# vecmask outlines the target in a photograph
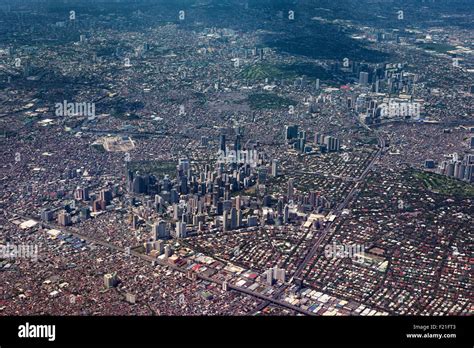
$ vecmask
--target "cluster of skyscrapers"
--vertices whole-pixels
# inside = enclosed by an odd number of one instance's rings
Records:
[[[469,154],[463,157],[465,158],[460,158],[459,154],[453,153],[451,159],[446,161],[442,161],[439,165],[437,169],[438,173],[449,177],[453,177],[460,180],[466,181],[471,183],[474,182],[474,154]],[[429,168],[432,164],[429,160],[425,162],[425,166]]]
[[[271,268],[266,271],[266,279],[268,284],[271,285],[276,281],[283,283],[285,282],[286,274],[286,273],[285,269],[280,268],[276,266],[273,268]]]
[[[318,133],[316,133],[315,136],[314,143],[318,145],[319,149],[322,153],[327,152],[336,152],[340,151],[341,146],[341,142],[339,138]]]
[[[295,149],[303,153],[308,153],[313,151],[313,147],[306,145],[307,139],[307,135],[306,131],[298,131],[298,125],[294,125],[288,126],[288,124],[285,128],[285,139],[287,143],[292,144]],[[341,142],[338,138],[331,136],[315,133],[314,143],[318,148],[320,152],[334,152],[339,151],[341,146]]]

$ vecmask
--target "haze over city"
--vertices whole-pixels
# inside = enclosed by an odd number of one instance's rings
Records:
[[[14,1],[0,2],[0,207],[0,316],[408,316],[472,316],[472,284],[474,188],[474,59],[473,2],[468,0],[258,0]]]

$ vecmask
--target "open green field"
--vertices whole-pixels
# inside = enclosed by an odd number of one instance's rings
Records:
[[[249,95],[248,100],[249,105],[253,109],[272,109],[287,108],[291,105],[296,106],[297,102],[288,98],[282,97],[274,93],[255,93]]]
[[[447,52],[455,49],[455,47],[447,44],[437,43],[421,43],[416,45],[426,50],[433,51],[440,53],[447,53]]]
[[[275,35],[268,35],[268,40],[264,43],[280,52],[284,52],[293,55],[303,56],[315,59],[330,59],[341,60],[347,57],[352,57],[352,59],[374,63],[382,62],[388,58],[388,54],[367,48],[364,44],[338,32],[328,29],[329,26],[316,25],[312,22],[309,26],[313,25],[313,27],[300,34],[296,32],[289,33],[289,35],[282,38]]]
[[[474,197],[474,185],[452,178],[434,173],[426,172],[414,171],[413,173],[414,177],[422,181],[423,185],[428,189],[434,192],[447,195],[452,195],[464,197]]]
[[[322,67],[318,65],[310,63],[286,64],[274,64],[262,63],[246,67],[239,75],[240,78],[252,80],[262,80],[267,78],[271,80],[274,79],[291,79],[304,76],[311,80],[319,79],[323,81],[327,81],[332,79],[333,75]]]
[[[176,168],[177,162],[173,161],[132,161],[128,163],[128,166],[126,167],[134,172],[138,171],[142,174],[152,174],[160,178],[164,177],[164,175],[169,175],[171,179],[176,176]]]

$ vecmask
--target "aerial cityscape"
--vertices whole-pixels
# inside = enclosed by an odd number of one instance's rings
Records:
[[[56,0],[12,0],[0,2],[0,208],[0,316],[37,315],[78,316],[471,316],[474,311],[472,291],[474,220],[474,1],[468,0]]]

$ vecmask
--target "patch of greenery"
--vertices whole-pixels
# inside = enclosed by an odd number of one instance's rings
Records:
[[[284,72],[287,76],[291,77],[295,77],[304,75],[311,79],[316,79],[318,78],[322,80],[329,80],[334,76],[321,66],[310,63],[298,63],[296,64],[279,65],[279,69]]]
[[[101,153],[105,153],[106,151],[102,144],[92,144],[91,147],[92,148],[97,151]]]
[[[417,46],[426,50],[433,51],[440,53],[447,53],[447,52],[455,49],[455,47],[447,44],[439,43],[418,43]]]
[[[201,92],[196,92],[193,94],[193,98],[196,100],[197,104],[202,106],[203,105],[207,102],[207,99],[205,94]]]
[[[0,138],[10,138],[18,136],[18,134],[19,134],[17,130],[13,130],[4,128],[1,128],[0,131]]]
[[[446,195],[463,197],[474,198],[474,185],[463,181],[442,175],[429,172],[413,171],[413,176],[422,182],[424,187],[434,192]]]
[[[364,42],[349,37],[346,33],[339,31],[336,27],[329,25],[323,25],[309,21],[304,27],[300,26],[287,31],[285,35],[267,34],[264,40],[266,45],[279,51],[294,55],[304,56],[314,59],[332,59],[341,61],[347,57],[352,57],[353,60],[377,63],[382,62],[388,59],[389,55],[385,53],[368,48]]]
[[[262,80],[266,78],[272,79],[273,78],[282,78],[282,73],[276,66],[268,64],[256,64],[258,65],[247,66],[244,70],[239,73],[238,77],[245,79],[254,80]]]
[[[142,174],[152,174],[156,176],[161,178],[166,175],[169,175],[171,179],[176,176],[176,167],[177,163],[174,161],[132,161],[127,164],[127,169],[131,170],[134,172],[138,171]]]
[[[131,101],[133,102],[128,101],[123,98],[121,98],[110,104],[110,112],[112,116],[120,119],[127,120],[132,120],[139,119],[137,112],[141,110],[144,106],[143,102],[137,101]]]
[[[310,79],[329,80],[334,76],[322,67],[318,65],[310,63],[285,64],[275,65],[262,63],[246,67],[243,71],[239,73],[239,77],[242,78],[252,80],[274,79],[289,78],[293,78],[305,76]]]
[[[296,106],[297,102],[293,100],[288,98],[282,97],[274,93],[255,93],[248,96],[248,102],[252,109],[270,109],[287,108],[291,105]]]

